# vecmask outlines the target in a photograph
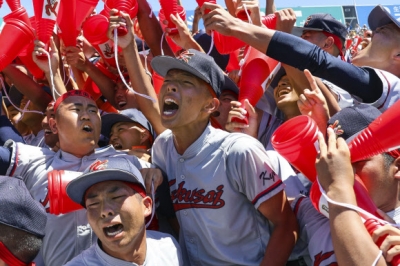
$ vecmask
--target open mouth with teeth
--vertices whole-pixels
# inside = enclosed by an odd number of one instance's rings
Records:
[[[90,133],[94,130],[90,127],[92,126],[86,125],[83,127],[83,130],[89,133]]]
[[[118,105],[121,109],[122,108],[128,103],[125,101],[120,101],[119,103],[118,101]]]
[[[122,145],[119,143],[112,143],[112,144],[114,148],[114,149],[118,150],[122,150]]]
[[[123,232],[123,225],[121,224],[114,224],[116,225],[111,225],[103,228],[103,230],[104,234],[108,237],[113,237],[117,235],[122,232]]]
[[[168,116],[172,116],[176,113],[179,108],[179,106],[176,101],[170,98],[166,98],[164,101],[163,111],[163,115]]]
[[[281,96],[289,94],[291,91],[292,90],[284,88],[280,90],[277,92],[277,97],[281,97]]]
[[[45,135],[49,135],[53,134],[51,130],[49,129],[44,129],[44,131]]]

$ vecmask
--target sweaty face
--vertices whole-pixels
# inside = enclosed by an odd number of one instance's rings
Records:
[[[212,99],[211,94],[208,89],[208,84],[202,80],[187,72],[173,69],[168,72],[165,78],[159,94],[159,101],[161,113],[161,119],[163,126],[170,129],[186,127],[186,126],[195,125],[207,118],[209,115],[204,112],[204,109],[210,99]]]
[[[327,36],[323,34],[323,33],[319,31],[306,30],[302,32],[301,38],[308,41],[314,44],[321,48],[323,48],[325,43],[325,41],[327,38]]]
[[[46,108],[46,111],[42,121],[42,127],[45,133],[44,138],[46,145],[52,148],[55,146],[58,141],[58,134],[54,134],[51,130],[49,123],[50,118],[55,118],[54,107],[53,103]]]
[[[388,62],[390,62],[394,52],[397,54],[400,50],[400,29],[393,23],[391,23],[378,28],[373,32],[373,34],[370,43],[362,50],[357,52],[357,53],[352,59],[352,64],[359,66],[369,66],[379,68],[384,65]]]
[[[279,80],[278,85],[274,90],[274,98],[278,108],[281,109],[285,106],[289,104],[293,105],[295,103],[297,107],[298,96],[291,84],[288,77],[285,75]]]
[[[96,104],[93,100],[79,96],[71,96],[66,99],[59,105],[56,116],[55,123],[57,132],[52,133],[58,133],[61,149],[77,156],[84,155],[93,151],[99,139],[100,135],[101,122],[99,113]]]
[[[237,95],[232,92],[228,90],[224,91],[223,90],[219,98],[220,104],[219,109],[218,107],[219,116],[215,117],[215,118],[221,126],[224,129],[227,122],[229,114],[229,112],[231,109],[231,101],[237,101]]]
[[[110,144],[112,144],[116,150],[121,150],[130,149],[134,146],[139,146],[143,143],[142,134],[144,130],[137,123],[129,122],[118,122],[112,126],[110,137]]]
[[[385,167],[385,161],[384,156],[380,154],[364,160],[356,162],[352,164],[354,171],[360,178],[363,182],[376,206],[386,212],[392,210],[391,208],[386,210],[385,208],[387,204],[396,201],[397,187],[397,181],[396,183],[393,176],[394,174],[393,163],[389,168]]]
[[[131,252],[137,246],[137,242],[141,242],[145,232],[145,217],[151,214],[151,200],[149,197],[143,198],[132,189],[122,182],[118,181],[106,181],[94,185],[87,190],[85,200],[87,211],[87,217],[90,224],[95,233],[100,240],[104,251],[110,255],[118,258],[121,253]]]
[[[122,110],[125,106],[126,105],[128,100],[127,99],[128,88],[122,83],[124,82],[118,82],[115,87],[115,101],[117,104],[120,110]]]

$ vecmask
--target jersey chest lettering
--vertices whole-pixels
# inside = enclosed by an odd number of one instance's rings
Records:
[[[177,189],[172,189],[172,186],[176,183],[176,179],[170,181],[169,184],[171,188],[171,198],[174,205],[175,211],[191,208],[209,208],[216,209],[221,208],[225,205],[225,201],[222,198],[224,185],[217,186],[215,190],[211,190],[207,192],[201,188],[196,188],[192,190],[186,189],[184,186],[186,181],[183,181],[179,184]]]

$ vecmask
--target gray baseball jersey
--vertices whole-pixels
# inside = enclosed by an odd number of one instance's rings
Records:
[[[330,230],[330,223],[328,218],[317,211],[312,204],[309,198],[300,195],[292,204],[295,213],[298,220],[300,232],[299,237],[302,241],[308,243],[308,249],[309,255],[312,261],[311,265],[320,266],[331,266],[338,265],[336,260]],[[398,210],[388,213],[399,225],[400,219],[400,207]]]
[[[92,154],[79,158],[73,155],[60,150],[56,153],[46,148],[41,148],[10,141],[6,141],[5,146],[12,149],[11,162],[6,175],[13,176],[18,176],[22,177],[28,189],[31,193],[34,199],[39,200],[48,212],[50,205],[48,194],[48,182],[47,173],[53,170],[66,170],[83,172],[87,167],[97,159],[102,159],[113,156],[124,156],[140,169],[144,167],[150,167],[150,164],[139,160],[135,157],[122,152],[116,152],[112,146],[96,149]],[[45,265],[62,265],[91,246],[96,238],[87,221],[85,209],[57,216],[48,213],[48,219],[46,227],[46,235],[43,241],[41,252]]]
[[[164,171],[168,176],[173,204],[180,224],[180,230],[179,241],[185,261],[185,265],[259,265],[263,257],[270,235],[269,222],[257,209],[261,204],[283,190],[284,186],[279,176],[278,158],[273,150],[267,153],[261,143],[255,139],[244,134],[236,133],[230,134],[224,131],[215,129],[208,125],[200,137],[187,149],[183,155],[179,155],[174,146],[172,132],[168,130],[162,133],[156,140],[153,146],[153,163]]]
[[[147,249],[145,261],[142,265],[147,266],[179,266],[183,265],[180,248],[175,239],[169,235],[164,233],[148,230],[146,232],[146,239]],[[96,244],[84,251],[67,264],[65,266],[129,266],[138,265],[131,262],[120,260],[105,253],[99,246],[96,241]]]
[[[375,102],[370,104],[377,108],[382,112],[386,110],[397,101],[400,99],[400,79],[396,76],[388,72],[383,70],[366,67],[363,68],[368,68],[374,70],[377,74],[381,80],[383,85],[382,84],[383,91],[381,97]]]

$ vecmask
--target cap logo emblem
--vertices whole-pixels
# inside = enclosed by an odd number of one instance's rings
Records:
[[[307,16],[306,22],[305,20],[304,26],[307,26],[311,20],[312,18],[310,15],[308,18]]]
[[[102,170],[106,170],[107,168],[107,167],[108,160],[107,160],[102,161],[98,160],[96,161],[90,166],[89,171],[90,172],[92,172]]]
[[[181,53],[177,58],[178,59],[185,62],[186,63],[188,63],[190,59],[191,59],[194,54],[195,53],[190,53],[189,51],[185,51]]]

